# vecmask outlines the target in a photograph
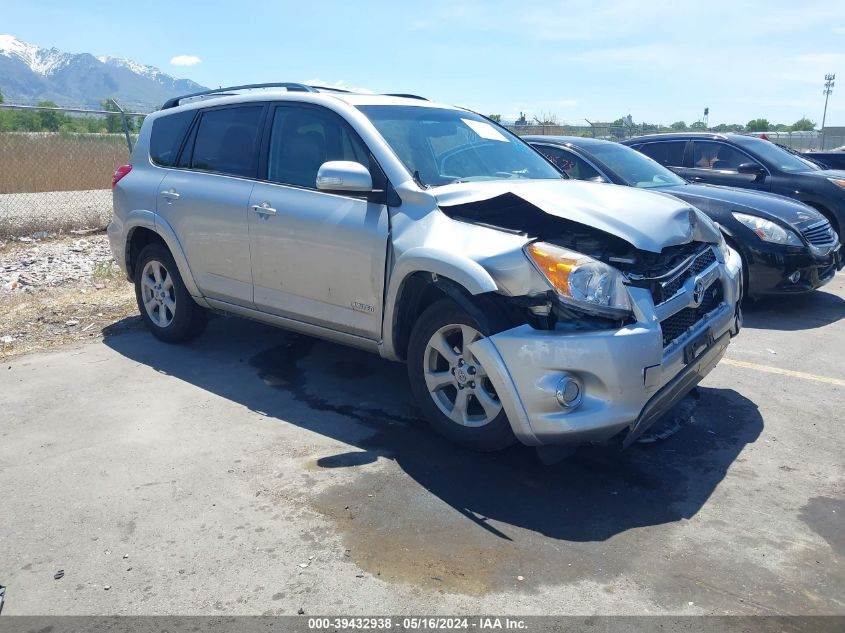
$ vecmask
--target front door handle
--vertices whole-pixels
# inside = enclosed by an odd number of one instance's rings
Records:
[[[180,198],[180,194],[171,188],[170,190],[161,191],[161,196],[167,199],[172,200],[177,200]]]
[[[260,204],[251,205],[251,209],[256,213],[260,215],[267,216],[273,216],[277,214],[277,209],[270,207],[269,202],[264,202]]]

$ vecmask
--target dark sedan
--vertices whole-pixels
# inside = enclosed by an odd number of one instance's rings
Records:
[[[526,140],[561,170],[572,178],[645,188],[673,195],[698,208],[719,224],[729,243],[742,257],[746,271],[747,295],[754,296],[810,291],[830,281],[840,266],[840,246],[838,237],[822,214],[808,206],[782,196],[725,187],[691,184],[671,171],[632,149],[614,142],[586,138],[542,136],[525,136]]]
[[[805,156],[826,169],[845,170],[845,146],[836,149],[825,151],[810,151],[802,152],[801,156]]]
[[[694,133],[675,133],[636,137],[622,142],[652,158],[691,182],[722,185],[775,193],[797,199],[815,208],[827,217],[840,236],[845,228],[845,171],[825,169],[767,140],[751,136],[736,134]]]

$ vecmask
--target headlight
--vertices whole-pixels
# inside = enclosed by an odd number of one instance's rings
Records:
[[[845,179],[829,178],[828,180],[833,183],[841,187],[845,188]]]
[[[794,232],[766,219],[756,216],[741,213],[733,212],[733,217],[749,228],[761,239],[767,242],[788,245],[799,246],[803,245],[800,239]]]
[[[629,315],[631,311],[631,302],[621,273],[614,268],[585,255],[567,249],[543,242],[535,242],[526,246],[525,251],[529,258],[557,292],[562,301],[590,312],[613,318],[621,318]]]

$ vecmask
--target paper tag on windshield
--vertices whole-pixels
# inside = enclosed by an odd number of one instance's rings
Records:
[[[494,127],[488,123],[482,121],[478,121],[466,119],[460,119],[482,138],[497,141],[508,142],[508,139],[503,135]]]

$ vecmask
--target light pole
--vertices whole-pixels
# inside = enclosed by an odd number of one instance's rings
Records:
[[[825,132],[824,132],[828,100],[834,86],[835,74],[826,74],[823,94],[825,95],[825,104],[824,108],[821,133],[822,133],[822,150],[824,150],[825,144]]]

